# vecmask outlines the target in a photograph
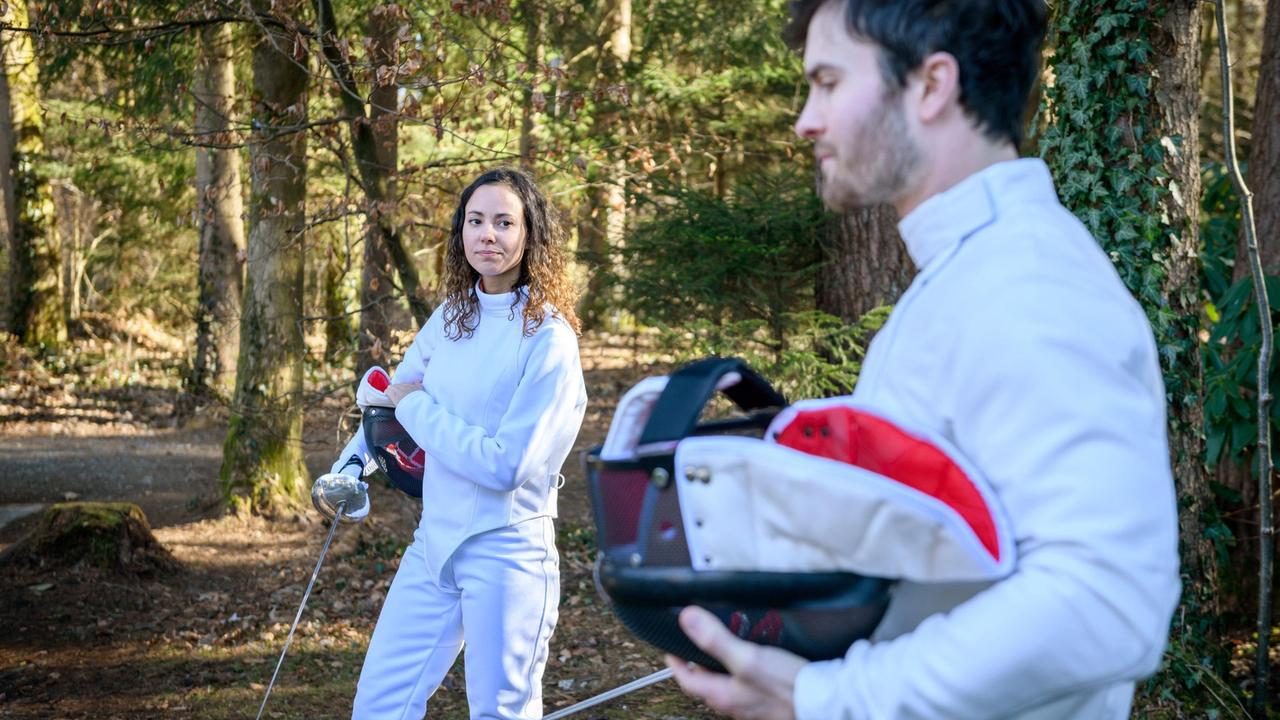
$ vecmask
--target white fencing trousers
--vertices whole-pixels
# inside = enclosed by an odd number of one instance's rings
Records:
[[[444,566],[439,583],[428,575],[424,550],[425,538],[421,527],[405,553],[385,601],[364,660],[352,711],[352,720],[422,720],[428,700],[452,666],[465,641],[464,667],[470,719],[534,719],[542,717],[542,678],[548,654],[548,644],[558,617],[559,589],[558,556],[552,518],[542,517],[477,535],[465,540]]]

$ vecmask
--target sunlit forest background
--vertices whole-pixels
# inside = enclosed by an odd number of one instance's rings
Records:
[[[643,376],[710,353],[743,357],[793,399],[850,392],[867,343],[914,274],[889,207],[833,216],[816,199],[812,149],[791,131],[807,91],[798,54],[782,42],[783,0],[17,0],[0,3],[0,507],[31,508],[0,535],[0,564],[11,575],[0,594],[0,717],[239,717],[256,705],[323,534],[309,515],[309,484],[350,430],[354,383],[369,365],[391,366],[442,298],[444,247],[458,192],[481,171],[501,164],[527,168],[548,194],[568,232],[592,405],[579,447],[601,440],[618,395]],[[1266,717],[1272,691],[1269,555],[1263,507],[1275,500],[1260,480],[1258,362],[1264,339],[1246,240],[1253,233],[1273,315],[1280,298],[1280,1],[1056,0],[1023,154],[1047,160],[1064,203],[1089,226],[1147,312],[1159,343],[1169,401],[1169,435],[1180,503],[1184,591],[1162,673],[1140,687],[1139,717]],[[388,521],[360,528],[338,552],[319,620],[305,628],[297,670],[273,717],[342,716],[379,602],[414,516],[390,489],[378,488]],[[616,626],[590,584],[593,532],[586,492],[572,474],[559,533],[565,560],[565,608],[548,672],[550,709],[659,668],[657,656]],[[12,560],[38,517],[68,500],[137,503],[183,581],[161,568],[140,576],[79,555],[66,564]],[[702,717],[706,711],[668,687],[595,717]],[[197,450],[140,470],[140,441]],[[85,617],[110,595],[124,609],[115,634]],[[460,681],[440,694],[447,716],[466,716]],[[122,697],[86,689],[139,676],[148,680]],[[1225,89],[1217,10],[1228,32],[1230,94]],[[1234,167],[1253,197],[1245,214]],[[240,570],[210,570],[212,555]]]

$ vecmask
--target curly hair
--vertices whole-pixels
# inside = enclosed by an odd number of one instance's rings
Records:
[[[467,204],[476,190],[483,185],[502,185],[512,191],[522,203],[525,236],[519,274],[513,289],[518,291],[512,305],[513,314],[523,295],[527,298],[523,310],[524,336],[532,336],[544,322],[547,304],[579,334],[581,325],[574,311],[578,294],[567,275],[563,229],[554,211],[529,175],[519,169],[500,167],[485,172],[473,181],[461,194],[453,216],[445,257],[445,306],[443,312],[445,335],[454,340],[474,334],[479,315],[479,300],[476,287],[481,276],[466,259],[462,237]]]

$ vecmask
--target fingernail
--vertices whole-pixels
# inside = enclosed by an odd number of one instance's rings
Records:
[[[702,630],[702,619],[699,613],[691,611],[690,608],[686,608],[680,612],[679,623],[684,631],[692,638],[697,634],[700,634]]]

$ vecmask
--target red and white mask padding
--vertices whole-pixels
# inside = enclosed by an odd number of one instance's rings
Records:
[[[679,442],[675,456],[677,490],[693,567],[697,570],[797,572],[848,571],[867,576],[925,582],[998,580],[1014,569],[1016,552],[1008,519],[987,481],[954,447],[938,436],[910,429],[881,412],[839,399],[806,401],[787,408],[774,419],[765,440],[731,436],[690,437]]]

